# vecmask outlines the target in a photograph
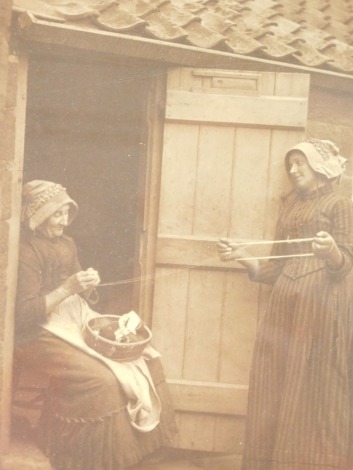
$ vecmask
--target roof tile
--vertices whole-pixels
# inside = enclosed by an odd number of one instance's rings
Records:
[[[327,4],[328,6],[330,2],[330,0],[301,0],[297,3],[302,7],[308,7],[321,11],[326,8]]]
[[[183,27],[195,21],[201,21],[200,17],[194,14],[179,7],[177,7],[167,2],[159,8],[160,12],[162,13],[172,21],[178,26]]]
[[[188,34],[187,38],[189,43],[194,46],[208,49],[217,47],[220,48],[226,48],[226,37],[219,33],[215,33],[198,22],[193,22],[185,27],[184,29]]]
[[[302,39],[304,40],[320,51],[323,48],[330,44],[335,38],[328,33],[322,30],[308,26],[304,27],[306,28],[302,27],[297,31],[295,32],[293,40],[291,42],[287,42],[289,45],[297,39]]]
[[[336,40],[322,50],[325,55],[331,59],[330,64],[337,70],[342,70],[348,72],[353,72],[353,47],[341,42]]]
[[[245,0],[241,3],[245,6],[250,10],[258,14],[259,13],[263,12],[272,8],[275,8],[278,4],[279,3],[272,0],[263,0],[259,2],[255,0]]]
[[[349,43],[351,39],[350,29],[351,28],[346,25],[333,20],[330,20],[327,26],[324,28],[326,32],[330,33],[338,39],[344,42],[345,42]]]
[[[270,31],[277,37],[281,38],[286,37],[290,34],[298,31],[302,28],[299,24],[285,18],[279,14],[274,14],[270,19],[272,24],[265,29]]]
[[[291,0],[281,0],[283,1],[277,3],[276,8],[275,6],[276,11],[281,12],[289,18],[293,20],[293,18],[297,11],[301,8],[299,4],[296,1],[295,3]]]
[[[80,3],[72,4],[74,3],[66,3],[66,5],[63,1],[61,5],[58,1],[54,5],[54,9],[67,20],[77,20],[100,14],[98,13],[103,9],[114,3],[110,0],[105,2],[104,1],[98,2],[88,2],[84,4]]]
[[[201,0],[173,0],[172,2],[168,2],[170,3],[174,6],[187,12],[197,14],[200,10],[204,8],[203,1]]]
[[[250,54],[261,49],[264,49],[265,47],[263,44],[250,36],[237,30],[237,29],[233,27],[227,30],[227,38],[228,38],[227,42],[233,51],[234,53],[241,54]]]
[[[112,31],[120,32],[129,31],[131,34],[132,30],[137,32],[137,29],[142,27],[148,23],[146,21],[121,9],[118,5],[115,4],[105,10],[99,15],[94,17],[93,19],[97,26],[105,30]]]
[[[341,10],[348,12],[352,10],[352,4],[351,0],[330,0],[326,1],[326,9]]]
[[[41,0],[17,0],[15,3],[15,7],[25,11],[30,11],[34,15],[38,17],[59,18],[64,18],[54,7],[45,3]]]
[[[319,52],[312,46],[305,41],[301,40],[297,40],[293,46],[295,45],[297,52],[293,55],[298,61],[307,66],[314,67],[319,66],[326,63],[330,60],[327,56]]]
[[[329,4],[325,9],[324,12],[327,17],[335,21],[345,24],[352,19],[352,10],[350,9],[340,9],[336,8]]]
[[[146,0],[117,0],[118,7],[132,15],[139,16],[137,17],[142,17],[155,11],[158,11],[158,2],[151,0],[151,2],[147,2]]]
[[[220,14],[205,9],[198,15],[202,18],[202,23],[205,27],[210,29],[215,32],[219,32],[222,33],[234,25],[234,22]]]
[[[265,47],[263,51],[268,56],[274,58],[281,58],[286,57],[296,52],[296,49],[288,45],[281,41],[272,33],[266,33],[257,38]]]
[[[243,31],[250,33],[252,36],[256,36],[256,34],[263,30],[267,27],[275,24],[275,23],[267,20],[265,21],[260,17],[254,14],[250,11],[245,11],[242,15],[238,17],[234,20],[235,26]]]
[[[239,11],[239,10],[245,6],[243,4],[245,0],[224,0],[220,2],[217,0],[207,0],[203,2],[205,7],[212,7],[214,8],[219,6],[226,9],[236,11],[234,12]]]
[[[181,41],[185,39],[188,35],[186,31],[182,28],[178,26],[162,13],[157,11],[143,16],[147,23],[146,31],[150,36],[163,41]]]
[[[241,9],[242,8],[236,9],[234,5],[232,9],[222,5],[216,5],[213,7],[213,11],[218,14],[222,15],[225,19],[233,20],[238,17],[242,16]]]
[[[304,25],[309,24],[307,25],[313,26],[320,29],[324,29],[328,25],[329,21],[328,17],[320,11],[312,8],[302,8],[297,13],[297,23]]]

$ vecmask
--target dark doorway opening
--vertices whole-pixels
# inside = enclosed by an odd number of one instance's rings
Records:
[[[151,71],[145,67],[68,60],[38,57],[33,57],[30,62],[29,71],[24,174],[24,182],[34,179],[45,179],[60,183],[66,187],[70,195],[79,204],[79,214],[67,233],[76,239],[83,268],[93,267],[99,271],[102,282],[121,281],[133,278],[139,254],[136,250],[138,233],[140,224],[138,206],[144,196],[139,183],[143,166],[146,105]],[[110,313],[114,310],[119,313],[132,307],[133,282],[99,289],[100,301],[96,308]]]

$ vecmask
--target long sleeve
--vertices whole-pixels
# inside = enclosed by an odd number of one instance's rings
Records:
[[[69,237],[64,236],[59,239],[53,240],[33,236],[31,239],[22,243],[20,249],[18,277],[16,309],[16,330],[21,335],[38,328],[47,319],[46,310],[46,301],[45,296],[63,284],[68,277],[81,270],[77,255],[77,250],[74,241]]]
[[[16,320],[16,328],[19,330],[27,329],[38,325],[46,320],[46,311],[45,298],[42,292],[43,282],[42,275],[43,271],[43,267],[37,253],[28,245],[21,245],[19,259],[19,265],[17,289]]]
[[[272,260],[260,263],[258,272],[250,280],[273,284],[281,273],[293,279],[304,276],[319,270],[326,269],[327,274],[334,283],[341,280],[351,272],[353,263],[353,207],[352,202],[335,191],[329,186],[321,187],[319,193],[303,197],[290,197],[285,203],[277,224],[276,239],[310,239],[322,230],[331,234],[341,251],[343,259],[340,268],[331,268],[328,260],[318,256],[310,256],[312,252],[311,241],[303,243],[286,245],[287,244],[274,245],[271,255],[294,255],[288,259]],[[295,255],[309,253],[309,256],[299,257]]]
[[[274,284],[281,273],[283,269],[284,262],[272,260],[267,261],[259,262],[259,269],[255,275],[249,275],[249,279],[254,282],[269,284]]]
[[[331,269],[327,263],[327,270],[330,276],[333,281],[339,281],[348,275],[351,271],[353,263],[353,206],[350,200],[345,198],[340,198],[335,204],[333,208],[331,217],[332,223],[332,229],[331,233],[339,248],[343,257],[342,266],[338,269]]]

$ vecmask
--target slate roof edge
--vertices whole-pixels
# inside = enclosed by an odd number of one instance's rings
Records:
[[[19,9],[13,9],[18,16],[17,32],[21,40],[33,44],[38,43],[69,47],[80,50],[90,50],[116,56],[122,56],[160,62],[170,66],[208,67],[232,69],[236,67],[245,67],[249,70],[268,70],[287,72],[309,73],[313,77],[329,77],[333,79],[340,79],[349,80],[353,85],[353,75],[295,64],[214,50],[131,35],[105,31],[99,31],[87,28],[77,27],[68,24],[55,22],[37,18],[29,12]]]

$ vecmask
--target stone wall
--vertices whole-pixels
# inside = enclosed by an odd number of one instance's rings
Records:
[[[310,136],[329,139],[339,143],[343,155],[353,155],[353,89],[349,91],[340,90],[339,85],[336,89],[320,87],[315,86],[310,90],[308,125],[307,129]]]
[[[330,140],[336,143],[340,149],[341,154],[349,159],[345,176],[344,175],[342,186],[347,195],[352,196],[353,166],[353,85],[351,91],[348,87],[346,91],[338,82],[336,87],[313,86],[310,91],[307,130],[307,136],[317,138]]]

